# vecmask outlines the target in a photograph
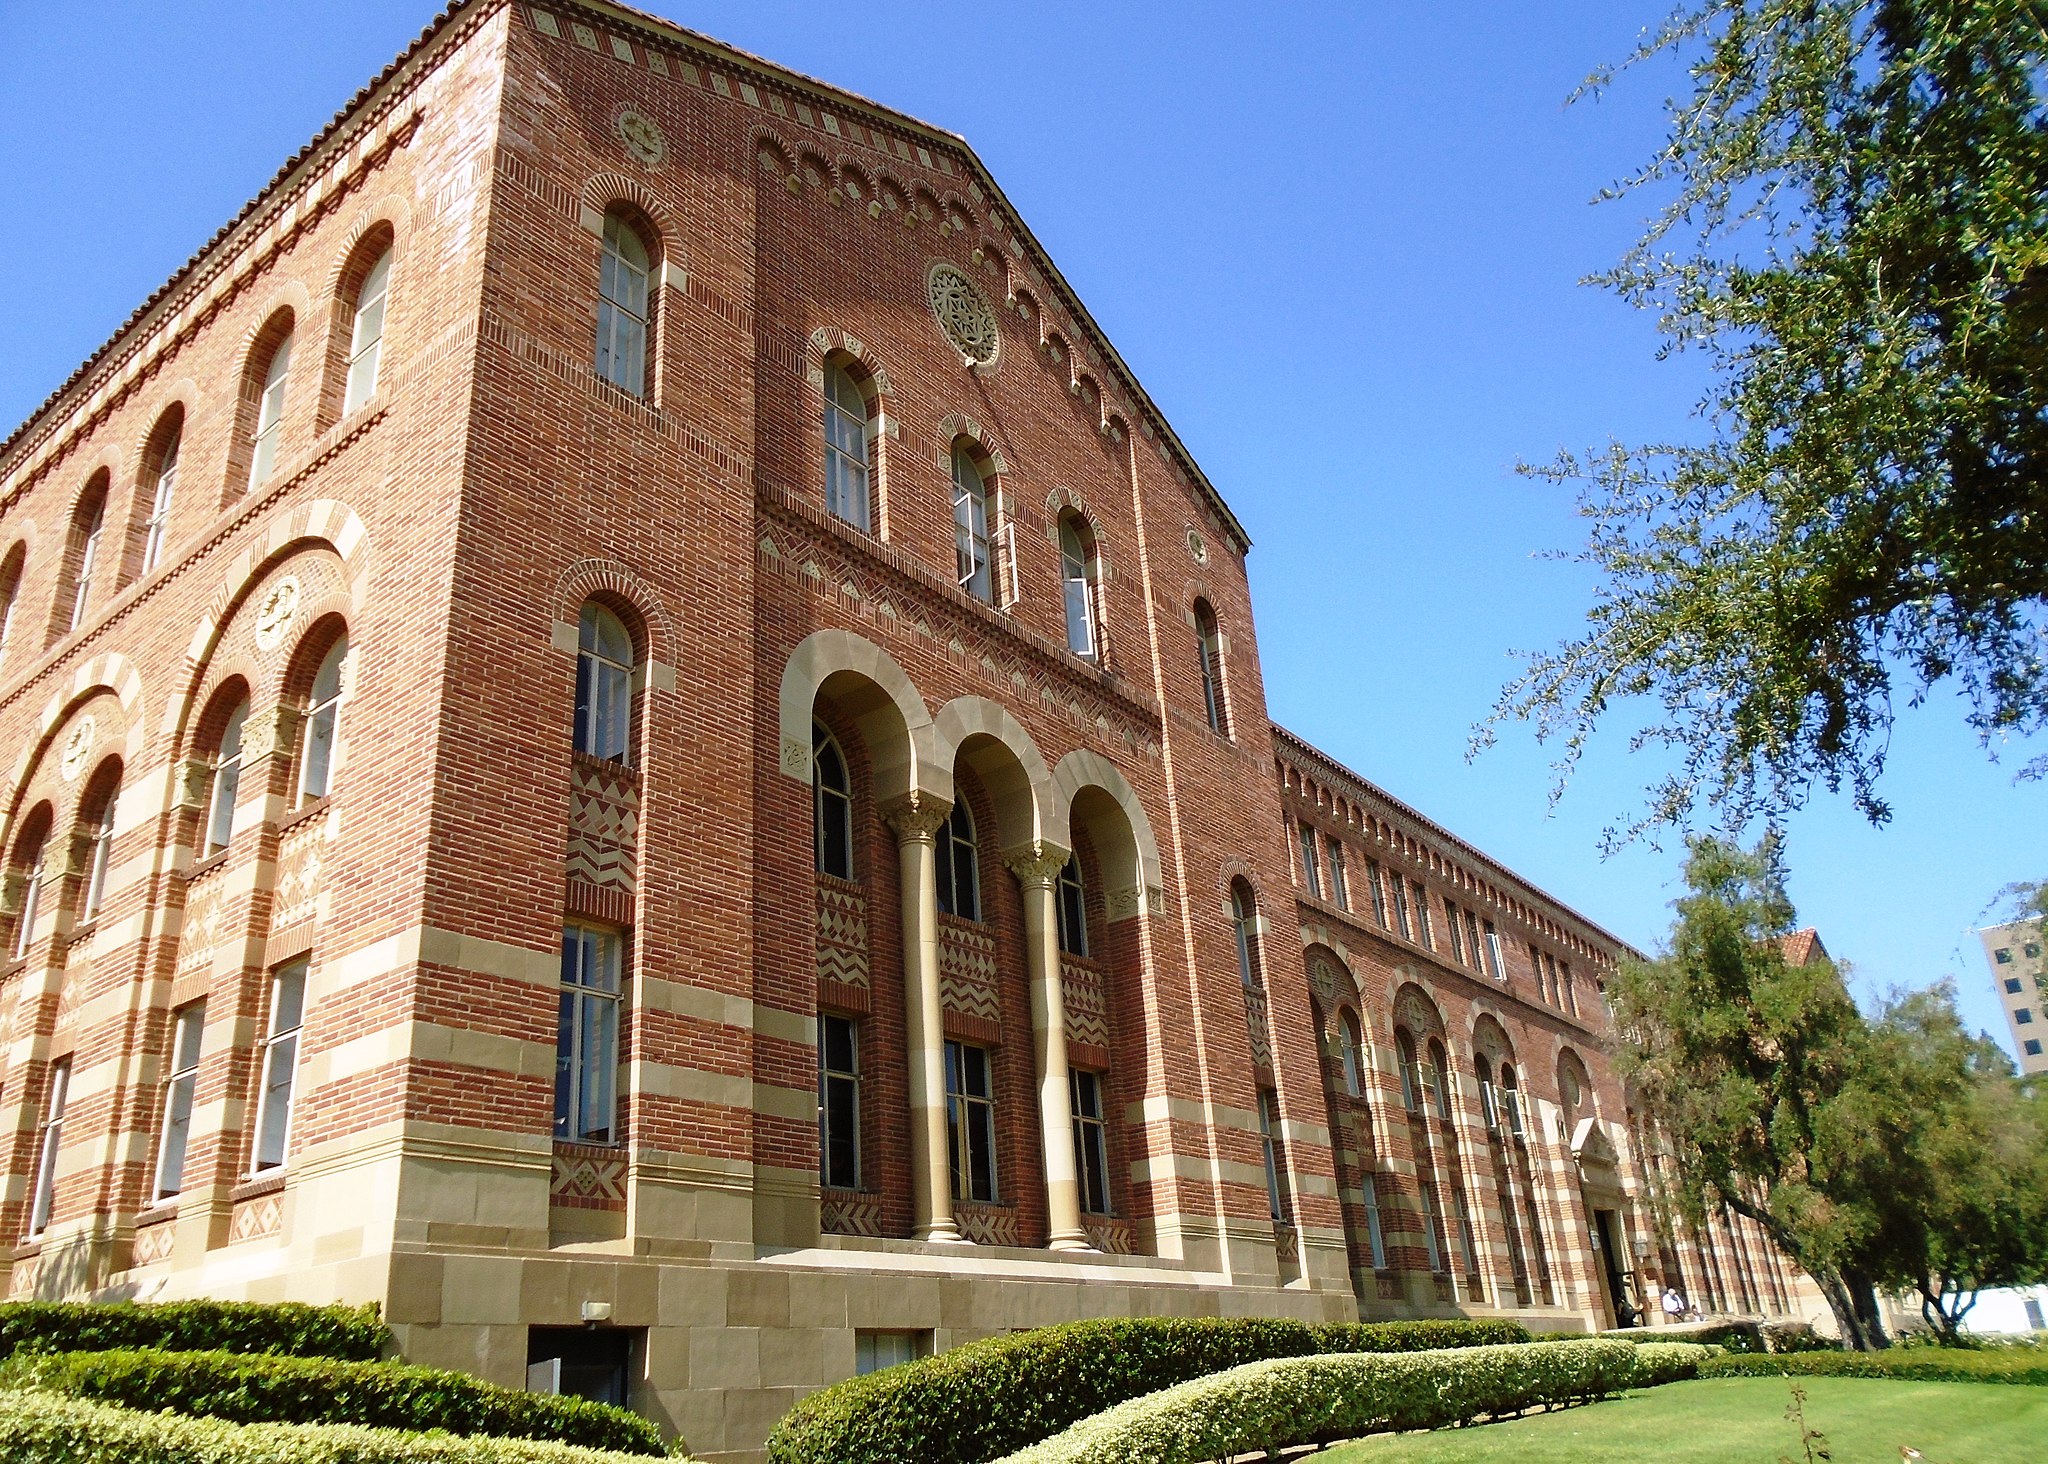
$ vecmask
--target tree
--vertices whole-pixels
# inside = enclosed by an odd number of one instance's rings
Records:
[[[1674,1150],[1673,1201],[1695,1222],[1722,1204],[1751,1219],[1820,1286],[1847,1344],[1862,1350],[1886,1344],[1875,1291],[1908,1237],[1896,1233],[1896,1212],[1885,1204],[1890,1182],[1906,1171],[1907,1107],[1871,1068],[1867,1026],[1832,963],[1789,964],[1780,943],[1794,922],[1774,850],[1768,843],[1752,853],[1715,839],[1692,840],[1668,951],[1659,959],[1625,963],[1608,989],[1621,1044],[1620,1067],[1648,1118]]]
[[[1577,485],[1598,584],[1584,633],[1530,659],[1478,736],[1483,744],[1507,718],[1530,720],[1543,740],[1560,740],[1559,789],[1617,699],[1655,706],[1634,742],[1669,747],[1677,766],[1646,789],[1647,807],[1609,843],[1712,807],[1731,830],[1844,786],[1874,823],[1890,815],[1877,789],[1897,702],[1954,687],[1982,741],[2048,729],[2048,25],[2045,0],[1688,0],[1624,65],[1672,55],[1687,64],[1691,91],[1671,104],[1667,146],[1610,196],[1661,190],[1668,199],[1618,266],[1594,279],[1660,319],[1668,350],[1701,350],[1714,372],[1699,440],[1566,455],[1537,473]]]

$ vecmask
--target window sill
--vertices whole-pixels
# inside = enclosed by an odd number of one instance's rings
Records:
[[[332,794],[309,801],[287,815],[279,824],[279,835],[291,832],[300,826],[313,820],[328,810],[331,804]]]
[[[224,866],[230,852],[229,847],[224,846],[199,859],[187,871],[186,877],[188,881],[210,873]]]
[[[232,1204],[260,1198],[280,1192],[286,1187],[287,1174],[281,1166],[246,1180],[232,1189],[228,1198]]]
[[[622,759],[601,757],[587,752],[571,749],[572,767],[594,774],[621,777],[630,781],[636,789],[639,783],[639,771],[630,763]]]

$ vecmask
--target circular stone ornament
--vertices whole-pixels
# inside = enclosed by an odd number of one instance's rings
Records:
[[[932,264],[927,275],[927,302],[940,329],[968,363],[985,366],[994,363],[1000,351],[1001,339],[994,312],[974,282],[958,267],[942,261]]]
[[[273,585],[256,612],[254,638],[258,648],[267,652],[276,648],[289,633],[296,619],[302,591],[297,577],[286,576]]]
[[[96,738],[96,724],[92,716],[85,716],[73,729],[64,743],[60,761],[61,777],[67,782],[75,781],[84,770],[92,752]]]
[[[641,164],[651,167],[660,164],[666,156],[665,137],[655,122],[637,110],[627,108],[620,111],[615,122],[615,128],[630,155]]]
[[[1199,565],[1207,565],[1209,556],[1209,551],[1205,540],[1198,530],[1191,526],[1187,529],[1186,540],[1187,549],[1194,561]]]

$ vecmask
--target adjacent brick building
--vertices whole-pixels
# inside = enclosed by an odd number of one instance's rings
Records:
[[[800,1392],[910,1351],[1014,1327],[1100,1313],[1519,1316],[1549,1327],[1598,1326],[1674,1279],[1706,1306],[1783,1311],[1789,1276],[1747,1227],[1698,1237],[1656,1223],[1604,1045],[1603,983],[1619,941],[1267,719],[1239,523],[961,139],[620,6],[454,4],[0,448],[0,742],[15,750],[5,789],[1,1087],[9,1294],[376,1299],[410,1357],[538,1386],[617,1389],[712,1456],[745,1457]]]

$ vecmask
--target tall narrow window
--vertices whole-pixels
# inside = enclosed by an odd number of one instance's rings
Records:
[[[4,658],[11,636],[11,629],[19,603],[22,573],[25,560],[25,551],[17,549],[0,569],[0,658]]]
[[[1411,1113],[1422,1113],[1422,1078],[1412,1037],[1405,1029],[1397,1028],[1395,1037],[1397,1059],[1400,1071],[1404,1109]]]
[[[1424,1079],[1439,1117],[1445,1124],[1452,1120],[1452,1091],[1454,1079],[1445,1050],[1440,1042],[1432,1040],[1428,1047],[1429,1061],[1424,1070]]]
[[[66,631],[77,630],[84,622],[90,599],[104,525],[105,511],[105,497],[103,492],[82,508],[81,515],[74,521],[74,532],[80,541],[69,616]]]
[[[1354,1098],[1362,1096],[1363,1088],[1361,1030],[1357,1019],[1346,1011],[1341,1017],[1339,1033],[1343,1079],[1347,1095]]]
[[[97,918],[107,892],[114,832],[116,790],[110,789],[105,794],[104,802],[89,833],[84,862],[85,882],[79,910],[80,923],[90,923]]]
[[[1085,890],[1077,855],[1071,855],[1058,876],[1056,909],[1058,946],[1061,952],[1086,958],[1089,953]]]
[[[860,1185],[860,1146],[859,1142],[860,1080],[856,1023],[852,1019],[834,1015],[819,1016],[819,1107],[821,1182],[825,1187],[855,1189]]]
[[[1077,655],[1093,658],[1097,649],[1095,597],[1096,569],[1092,543],[1077,515],[1070,513],[1062,516],[1059,523],[1064,608],[1069,647]]]
[[[1574,1017],[1579,1016],[1576,990],[1570,965],[1566,962],[1559,965],[1559,983],[1564,999],[1564,1003]]]
[[[948,1040],[945,1045],[949,1155],[954,1199],[993,1204],[997,1197],[994,1103],[990,1054],[987,1049]]]
[[[25,869],[24,882],[12,953],[17,960],[27,956],[35,937],[35,930],[45,872],[43,843],[40,839],[29,851],[24,861]]]
[[[48,1227],[54,1206],[58,1159],[71,1070],[71,1059],[65,1058],[52,1062],[48,1071],[42,1117],[37,1138],[35,1165],[28,1232],[31,1238],[41,1235]]]
[[[603,224],[595,370],[599,376],[637,397],[644,395],[649,315],[650,258],[644,240],[621,212],[608,212]]]
[[[1271,1217],[1276,1223],[1289,1220],[1289,1199],[1284,1160],[1284,1146],[1281,1134],[1276,1094],[1269,1090],[1262,1090],[1259,1095],[1258,1113],[1262,1151]]]
[[[1412,927],[1406,882],[1398,873],[1390,873],[1388,878],[1395,918],[1395,927],[1404,939],[1414,940],[1414,931]]]
[[[1331,900],[1341,909],[1349,910],[1349,899],[1344,847],[1337,839],[1331,838],[1328,842],[1328,863]]]
[[[268,1024],[260,1059],[261,1085],[258,1104],[253,1170],[258,1173],[284,1165],[290,1137],[295,1078],[304,1014],[307,961],[299,960],[279,969],[272,978]]]
[[[224,728],[215,758],[206,827],[205,853],[209,855],[227,847],[231,839],[243,757],[243,736],[249,705],[245,700],[238,703],[230,713]]]
[[[1375,861],[1367,860],[1367,883],[1375,921],[1384,928],[1390,928],[1389,914],[1381,869]]]
[[[868,437],[869,411],[864,396],[848,372],[830,361],[825,366],[824,418],[826,506],[831,513],[866,533],[870,526],[870,470]]]
[[[166,541],[169,521],[177,481],[182,432],[180,428],[173,428],[168,441],[163,447],[156,468],[151,510],[147,522],[142,567],[142,574],[150,573],[160,561]]]
[[[1389,1266],[1379,1203],[1376,1190],[1376,1175],[1367,1172],[1361,1180],[1362,1202],[1366,1217],[1371,1264],[1375,1270],[1384,1270]]]
[[[1412,901],[1417,927],[1417,940],[1426,948],[1432,950],[1436,948],[1435,935],[1426,891],[1419,883],[1412,886]]]
[[[1077,1068],[1070,1071],[1074,1135],[1081,1209],[1085,1214],[1108,1215],[1111,1211],[1102,1075]]]
[[[955,444],[952,455],[953,503],[956,534],[956,571],[961,588],[985,603],[993,603],[993,583],[991,569],[986,480],[970,449],[964,442]]]
[[[267,367],[260,395],[251,463],[250,488],[260,487],[268,480],[274,468],[282,427],[293,340],[289,333],[276,346]]]
[[[392,251],[387,248],[371,266],[358,292],[354,315],[343,414],[351,413],[374,395],[377,385],[383,337]]]
[[[1453,958],[1460,964],[1467,964],[1466,944],[1458,906],[1447,898],[1443,901],[1450,945]]]
[[[1425,1239],[1429,1268],[1434,1273],[1444,1273],[1449,1269],[1442,1213],[1433,1170],[1417,1175],[1425,1212]]]
[[[634,655],[631,641],[620,619],[598,604],[586,603],[580,612],[574,750],[622,764],[630,760],[632,683],[634,676]]]
[[[153,1198],[162,1200],[180,1193],[192,1122],[203,1036],[205,1004],[203,998],[177,1011],[172,1019],[164,1097]]]
[[[1545,974],[1551,1004],[1561,1008],[1563,1003],[1558,964],[1554,957],[1546,952],[1544,956]]]
[[[559,1140],[610,1144],[614,1139],[622,974],[622,938],[619,932],[569,924],[563,933],[553,1134]]]
[[[345,634],[338,637],[323,659],[315,675],[305,716],[298,796],[301,804],[327,796],[330,790],[333,756],[342,686],[343,668],[348,652],[348,638]]]
[[[1231,919],[1242,984],[1246,989],[1255,991],[1263,989],[1257,961],[1256,943],[1257,939],[1256,913],[1250,893],[1241,885],[1233,887],[1231,899]]]
[[[815,867],[818,872],[849,881],[853,879],[852,803],[849,771],[837,745],[822,724],[813,723],[814,836]]]
[[[1543,959],[1540,948],[1533,941],[1527,946],[1531,969],[1531,976],[1536,985],[1539,998],[1547,1000],[1548,995],[1544,980]]]
[[[974,824],[966,799],[955,801],[946,823],[938,832],[935,851],[938,907],[941,913],[979,922],[981,916],[979,899],[978,856]]]
[[[1220,734],[1228,735],[1228,719],[1221,679],[1221,657],[1220,632],[1213,612],[1206,602],[1197,600],[1194,607],[1195,623],[1198,645],[1198,658],[1205,717],[1210,728]]]
[[[1483,964],[1482,947],[1479,921],[1471,908],[1467,907],[1463,912],[1467,938],[1467,949],[1469,953],[1469,964],[1475,969],[1481,969]]]
[[[1469,1205],[1463,1189],[1454,1184],[1453,1201],[1458,1220],[1457,1239],[1459,1254],[1463,1269],[1468,1276],[1478,1275],[1477,1252]]]
[[[1304,889],[1311,898],[1320,900],[1322,896],[1321,882],[1319,873],[1316,830],[1304,823],[1298,829],[1299,856]]]

